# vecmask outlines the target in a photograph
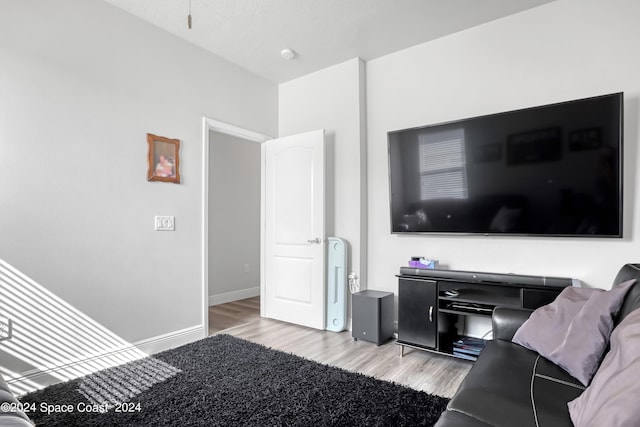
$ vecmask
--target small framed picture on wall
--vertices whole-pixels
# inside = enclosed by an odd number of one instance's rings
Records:
[[[147,177],[148,181],[158,181],[176,183],[180,183],[179,163],[179,153],[180,141],[177,139],[172,139],[147,133],[148,151],[148,172]]]

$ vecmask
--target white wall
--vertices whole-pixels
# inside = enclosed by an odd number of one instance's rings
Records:
[[[531,10],[377,59],[367,63],[368,182],[369,248],[369,288],[394,291],[398,288],[395,276],[411,255],[419,255],[439,259],[451,269],[577,277],[590,287],[608,288],[619,267],[626,262],[639,262],[640,247],[635,190],[638,186],[637,168],[640,79],[640,56],[636,53],[640,32],[637,22],[640,12],[640,4],[633,0],[559,0]],[[386,135],[388,131],[619,91],[625,91],[624,212],[624,239],[416,236],[390,235],[387,144]]]
[[[329,155],[327,204],[328,208],[327,223],[327,234],[347,239],[350,247],[349,271],[353,271],[359,276],[362,286],[366,288],[366,226],[367,222],[366,201],[365,124],[364,65],[358,58],[279,85],[279,137],[319,129],[325,129]]]
[[[213,305],[259,295],[260,275],[260,225],[261,171],[261,144],[226,134],[210,131],[209,175],[209,304]]]
[[[277,87],[116,8],[98,0],[25,0],[1,2],[0,7],[0,258],[75,308],[130,343],[202,325],[203,306],[202,275],[202,116],[206,116],[266,134],[277,133]],[[147,132],[181,140],[181,185],[146,181]],[[176,232],[154,232],[154,215],[175,215]]]

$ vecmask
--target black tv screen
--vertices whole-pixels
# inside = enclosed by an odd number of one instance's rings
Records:
[[[391,233],[505,234],[510,235],[622,237],[622,137],[623,93],[611,94],[489,115],[388,133]]]

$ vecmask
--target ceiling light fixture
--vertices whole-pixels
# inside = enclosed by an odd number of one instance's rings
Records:
[[[191,29],[192,27],[191,7],[191,0],[189,0],[189,10],[188,17],[187,21],[188,29]]]
[[[293,50],[286,48],[280,52],[281,57],[286,60],[291,60],[295,58],[296,57],[296,53]]]

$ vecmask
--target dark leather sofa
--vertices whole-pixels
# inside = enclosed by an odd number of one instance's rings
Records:
[[[475,197],[467,199],[434,199],[414,203],[408,213],[403,216],[403,223],[394,225],[394,231],[424,232],[429,231],[452,231],[467,232],[471,230],[490,232],[506,232],[513,233],[524,232],[527,228],[525,224],[527,220],[529,208],[528,200],[524,196],[506,194]]]
[[[497,307],[492,314],[494,339],[488,343],[438,421],[435,427],[485,427],[490,426],[519,427],[572,426],[568,410],[567,403],[580,395],[585,388],[581,383],[555,364],[540,356],[536,365],[537,353],[511,342],[516,331],[529,316],[531,311],[511,308]],[[640,264],[627,264],[621,268],[614,281],[613,287],[635,277],[638,281],[629,289],[614,324],[617,326],[624,317],[640,306]]]

